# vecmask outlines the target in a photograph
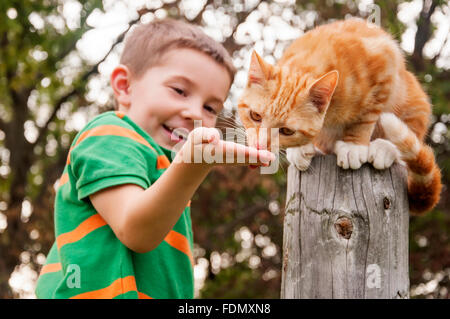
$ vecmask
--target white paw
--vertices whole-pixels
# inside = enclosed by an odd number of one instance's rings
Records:
[[[307,170],[316,152],[313,144],[308,144],[303,146],[297,147],[288,148],[286,151],[287,158],[290,163],[294,165],[295,165],[298,170],[303,171]]]
[[[356,144],[348,142],[340,141],[335,142],[335,153],[337,156],[337,165],[345,169],[351,168],[352,169],[359,169],[363,164],[367,162],[368,158],[368,146]]]
[[[400,155],[399,151],[394,144],[387,140],[381,139],[380,138],[371,142],[369,146],[368,161],[373,164],[376,169],[381,170],[388,168],[395,162],[393,161],[399,161]]]

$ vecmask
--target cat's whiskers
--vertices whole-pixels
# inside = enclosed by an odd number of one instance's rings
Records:
[[[231,120],[227,119],[228,120],[223,120],[219,121],[222,123],[220,124],[225,124],[230,127],[237,128],[240,126],[238,125],[237,124],[237,123]]]
[[[289,162],[287,159],[286,155],[286,151],[282,149],[280,149],[279,152],[279,157],[278,155],[279,161],[279,166],[283,172],[283,173],[286,177],[287,173],[287,172],[285,168],[284,169],[284,165],[289,166],[290,163]]]
[[[217,117],[218,122],[219,121],[222,121],[232,124],[233,126],[237,124],[236,119],[236,117],[232,117],[226,116],[220,113]]]
[[[220,124],[226,124],[224,125],[219,126],[219,128],[224,129],[231,128],[239,132],[244,133],[245,133],[245,130],[243,126],[238,124],[235,122],[229,119],[223,119]]]

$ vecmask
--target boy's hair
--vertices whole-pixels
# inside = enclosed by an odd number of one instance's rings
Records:
[[[150,23],[138,25],[131,31],[127,35],[125,39],[125,45],[121,56],[120,63],[128,67],[133,77],[139,78],[151,67],[158,64],[165,53],[171,49],[182,48],[188,48],[200,51],[210,56],[216,61],[227,69],[232,83],[236,72],[229,54],[223,46],[208,36],[197,26],[180,21],[171,19],[164,19],[162,20],[156,20]]]

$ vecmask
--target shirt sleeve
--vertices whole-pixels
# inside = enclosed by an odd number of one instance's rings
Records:
[[[149,164],[156,161],[156,155],[145,146],[128,137],[123,136],[115,135],[91,136],[85,139],[75,146],[70,153],[70,166],[73,174],[76,179],[76,187],[78,199],[83,199],[92,194],[102,189],[123,184],[135,184],[140,186],[145,189],[151,185],[149,170],[153,165]]]

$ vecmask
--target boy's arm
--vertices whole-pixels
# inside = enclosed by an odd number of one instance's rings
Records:
[[[152,186],[145,190],[138,185],[128,184],[107,188],[90,196],[91,201],[95,208],[110,226],[120,241],[129,248],[140,253],[149,251],[157,247],[176,223],[187,204],[200,184],[211,169],[203,165],[179,163],[170,166]]]
[[[129,248],[140,253],[147,252],[157,247],[162,241],[178,220],[187,204],[201,183],[214,165],[202,163],[186,163],[186,159],[180,160],[189,148],[189,154],[193,154],[196,150],[203,149],[207,144],[218,150],[232,149],[234,156],[245,155],[246,162],[238,165],[248,165],[249,153],[257,151],[244,146],[229,142],[219,141],[218,130],[201,128],[196,135],[191,133],[187,141],[174,161],[154,184],[145,190],[139,186],[131,184],[127,184],[104,189],[90,196],[91,201],[95,208],[110,226],[120,241]],[[270,157],[267,151],[262,151],[257,154],[259,159],[258,164],[269,161]],[[190,155],[191,162],[194,156]]]

